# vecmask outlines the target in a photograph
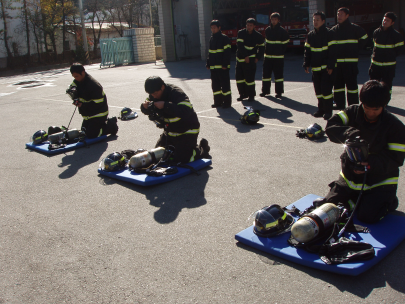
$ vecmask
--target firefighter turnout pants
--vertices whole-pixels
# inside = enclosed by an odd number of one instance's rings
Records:
[[[384,82],[388,87],[390,90],[390,94],[392,94],[392,85],[393,79],[395,75],[395,65],[393,66],[379,66],[372,64],[370,65],[369,72],[370,80],[376,80]]]
[[[89,119],[84,119],[82,123],[82,129],[85,128],[85,132],[87,137],[90,138],[94,138],[98,137],[102,135],[108,134],[106,129],[107,115],[106,116],[100,117],[96,117]]]
[[[201,158],[201,152],[197,145],[198,134],[184,134],[177,136],[170,136],[164,131],[157,142],[155,147],[165,147],[171,145],[175,147],[174,155],[173,157],[175,163],[181,162],[182,163],[187,163]]]
[[[332,114],[333,102],[333,94],[332,92],[334,80],[334,71],[330,76],[325,68],[320,71],[312,71],[312,79],[316,96],[318,100],[318,109],[321,113],[326,114]]]
[[[212,89],[214,97],[214,103],[217,107],[222,106],[230,107],[232,102],[230,83],[229,69],[211,69],[211,79]]]
[[[358,87],[357,83],[357,79],[358,69],[357,62],[353,63],[338,63],[336,68],[334,69],[336,73],[334,83],[334,99],[337,109],[342,109],[346,108],[345,93],[347,87],[347,102],[348,106],[359,103]]]
[[[284,80],[283,76],[284,62],[284,58],[265,58],[263,65],[262,89],[262,93],[267,95],[270,94],[271,82],[271,76],[274,72],[275,91],[276,95],[284,93]]]
[[[235,75],[238,91],[240,96],[244,98],[249,97],[253,98],[256,94],[255,85],[255,81],[256,65],[255,58],[251,57],[249,63],[236,61],[236,71]]]
[[[357,218],[364,223],[376,223],[386,215],[393,200],[396,200],[396,189],[389,185],[386,186],[379,186],[363,192],[357,211]],[[326,201],[336,205],[340,203],[344,205],[347,210],[353,210],[359,195],[360,191],[351,189],[345,184],[346,182],[340,177],[338,181],[333,182],[329,184],[330,188],[330,192],[325,197]]]

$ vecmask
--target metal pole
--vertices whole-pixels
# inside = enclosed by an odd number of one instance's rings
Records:
[[[81,20],[82,32],[83,41],[83,45],[85,52],[85,64],[89,64],[89,57],[87,39],[85,25],[84,21],[84,17],[82,0],[78,0],[79,4],[79,8]]]
[[[150,12],[150,27],[153,27],[152,16],[152,11],[151,0],[149,0]]]

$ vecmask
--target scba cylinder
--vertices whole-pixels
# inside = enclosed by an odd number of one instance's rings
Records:
[[[292,236],[299,242],[306,243],[312,240],[325,230],[330,227],[339,219],[340,215],[340,209],[335,205],[331,203],[326,203],[324,204],[307,215],[298,220],[292,227],[291,232]]]
[[[77,138],[81,136],[82,134],[82,132],[76,129],[71,129],[66,132],[65,131],[52,134],[48,136],[48,140],[49,140],[51,144],[61,143],[64,139],[68,140],[72,140]]]
[[[152,163],[156,163],[158,161],[163,157],[165,150],[162,146],[157,148],[150,150],[152,151],[147,151],[140,153],[137,154],[131,157],[129,164],[129,166],[133,169],[141,168],[145,168],[152,164]]]

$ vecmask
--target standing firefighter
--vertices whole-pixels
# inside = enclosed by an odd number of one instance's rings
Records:
[[[253,17],[246,20],[246,28],[239,31],[237,36],[236,73],[236,81],[240,97],[236,100],[241,101],[246,98],[250,101],[254,101],[254,97],[256,96],[255,85],[256,62],[263,57],[264,49],[264,40],[262,35],[255,30],[256,21]]]
[[[314,29],[308,35],[305,45],[304,62],[303,66],[306,73],[309,73],[309,66],[312,70],[312,79],[316,96],[318,100],[318,110],[312,115],[315,117],[324,117],[325,121],[332,117],[333,97],[333,92],[332,94],[334,70],[336,62],[336,46],[334,42],[334,32],[326,28],[325,23],[326,17],[323,12],[319,11],[313,14],[313,19]]]
[[[393,28],[394,23],[397,17],[393,12],[389,12],[384,15],[381,27],[375,30],[373,36],[374,46],[369,73],[370,79],[382,81],[390,88],[390,94],[392,94],[392,81],[395,76],[396,62],[396,57],[403,52],[404,46],[404,40],[401,34]]]
[[[284,56],[289,38],[287,31],[280,25],[280,14],[276,12],[271,14],[271,25],[265,29],[265,34],[266,38],[265,45],[265,55],[263,67],[262,88],[262,93],[259,95],[263,97],[266,95],[270,94],[271,78],[272,73],[274,73],[275,88],[276,98],[281,98],[281,96],[284,92],[284,80],[283,76],[284,60]]]
[[[353,24],[349,21],[349,14],[350,12],[348,8],[343,7],[338,9],[337,16],[338,24],[331,29],[335,32],[335,39],[337,46],[337,63],[336,74],[334,84],[334,100],[336,105],[336,109],[341,110],[345,108],[345,87],[347,87],[347,101],[348,105],[359,104],[357,79],[358,69],[358,56],[359,50],[365,46],[368,37],[364,29],[357,25]]]
[[[229,71],[230,67],[231,45],[228,37],[221,32],[221,23],[217,20],[213,20],[210,24],[212,35],[210,39],[209,53],[208,56],[206,66],[211,72],[211,79],[214,98],[214,103],[211,107],[215,108],[220,107],[227,108],[231,107],[232,100],[231,95]]]

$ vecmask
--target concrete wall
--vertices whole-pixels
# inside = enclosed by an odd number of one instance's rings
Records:
[[[176,51],[174,41],[174,35],[172,17],[172,6],[171,4],[172,0],[161,0],[158,5],[159,19],[159,24],[161,37],[162,49],[162,55],[164,61],[176,61]]]
[[[198,17],[198,8],[197,1],[193,0],[181,0],[177,1],[173,1],[173,20],[176,54],[178,59],[189,58],[201,57],[200,42],[199,28]]]
[[[209,42],[211,34],[210,25],[209,25],[212,19],[212,0],[198,0],[198,19],[199,25],[200,45],[201,59],[205,61],[208,54],[209,46]]]
[[[134,59],[136,63],[143,62],[149,62],[156,61],[156,55],[154,41],[154,28],[135,28],[124,31],[124,36],[132,36],[133,47],[134,55]]]
[[[325,12],[325,0],[310,0],[308,1],[309,11],[309,29],[312,30],[314,29],[312,15],[317,11],[321,11]]]

